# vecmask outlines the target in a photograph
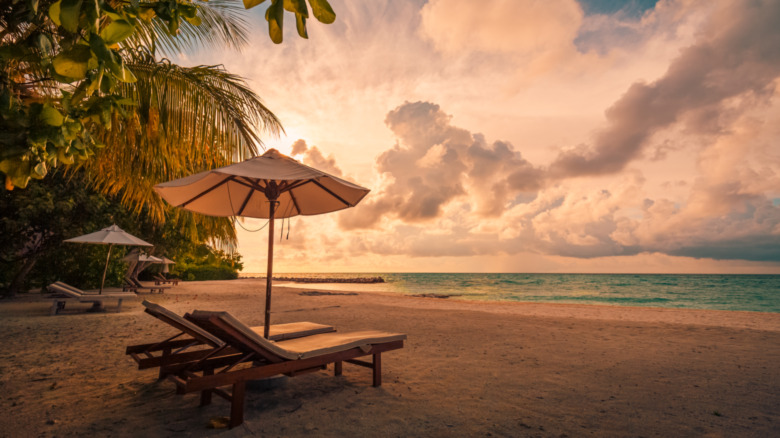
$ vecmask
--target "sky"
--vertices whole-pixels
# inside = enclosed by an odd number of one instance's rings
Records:
[[[277,225],[274,272],[483,272],[780,273],[780,0],[587,0],[498,0],[479,2],[471,0],[329,0],[338,17],[331,25],[308,21],[309,40],[300,39],[288,18],[283,44],[275,45],[268,39],[262,8],[251,9],[253,41],[241,51],[203,51],[176,59],[183,64],[222,64],[230,72],[243,76],[284,125],[287,134],[264,143],[311,166],[371,188],[371,193],[356,207],[326,215],[294,218]],[[247,273],[265,273],[267,236],[264,219],[245,219],[238,226],[239,249]]]

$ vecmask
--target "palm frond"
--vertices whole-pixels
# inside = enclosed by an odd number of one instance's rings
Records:
[[[258,144],[262,144],[258,132],[263,131],[277,136],[282,130],[281,124],[240,77],[231,74],[218,66],[180,67],[164,60],[157,62],[147,53],[137,52],[126,64],[139,80],[135,83],[126,85],[122,90],[125,96],[138,103],[127,119],[115,117],[109,130],[98,134],[108,147],[83,166],[95,186],[102,192],[114,195],[121,194],[123,203],[138,214],[144,209],[154,220],[163,221],[169,213],[163,201],[152,189],[155,184],[224,165],[256,155]],[[211,225],[216,233],[223,225]],[[216,235],[226,237],[224,229]],[[202,219],[189,224],[203,224]]]
[[[126,40],[125,47],[145,47],[151,50],[155,49],[165,56],[172,56],[181,52],[193,52],[199,48],[223,50],[225,45],[239,50],[248,43],[249,26],[244,17],[247,13],[241,2],[233,0],[213,0],[209,1],[198,1],[192,2],[200,8],[198,14],[202,21],[198,26],[183,20],[179,29],[179,35],[173,36],[169,33],[164,22],[156,17],[147,22],[140,19],[136,34]]]

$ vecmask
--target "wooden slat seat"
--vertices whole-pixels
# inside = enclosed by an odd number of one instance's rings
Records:
[[[256,331],[242,323],[226,312],[196,311],[184,317],[223,341],[235,353],[161,366],[163,371],[177,386],[180,393],[201,391],[201,405],[210,404],[212,393],[231,401],[230,428],[237,426],[243,422],[244,402],[244,393],[246,381],[281,375],[293,376],[320,370],[333,362],[336,376],[342,374],[342,363],[346,362],[371,368],[373,372],[373,386],[381,386],[381,353],[402,348],[406,334],[369,331],[346,333],[327,333],[275,342],[264,338]],[[371,362],[356,359],[365,356],[372,356]],[[232,392],[228,393],[222,387],[232,387]]]
[[[58,281],[46,287],[52,294],[52,304],[50,314],[55,315],[65,308],[65,305],[68,300],[74,300],[83,303],[92,303],[93,305],[88,311],[104,311],[103,302],[109,300],[117,300],[116,312],[119,313],[124,299],[136,299],[135,293],[121,292],[115,292],[99,294],[97,293],[87,293],[82,290],[62,282]]]

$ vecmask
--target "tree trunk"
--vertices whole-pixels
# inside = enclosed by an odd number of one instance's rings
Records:
[[[34,266],[37,261],[37,256],[32,256],[26,259],[22,267],[11,282],[5,294],[6,297],[15,297],[20,291],[25,281],[27,275]]]

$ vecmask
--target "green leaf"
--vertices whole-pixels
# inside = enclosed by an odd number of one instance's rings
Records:
[[[303,15],[296,14],[296,26],[299,36],[303,38],[308,39],[308,36],[305,21],[306,23],[306,19]]]
[[[260,4],[264,3],[265,0],[243,0],[243,3],[245,7],[245,9],[249,9],[254,7]]]
[[[53,47],[50,39],[47,35],[43,34],[39,34],[36,39],[36,44],[41,52],[44,56],[50,56],[53,50]]]
[[[89,42],[91,50],[97,57],[101,61],[107,64],[116,62],[116,58],[111,50],[107,46],[103,39],[99,35],[95,34],[91,34]]]
[[[97,74],[90,78],[90,82],[85,91],[87,97],[91,96],[94,92],[98,90],[104,74],[105,69],[101,68],[97,70]]]
[[[325,24],[329,24],[334,22],[336,17],[335,13],[327,1],[328,0],[309,0],[314,15],[317,20]]]
[[[51,126],[60,126],[63,124],[64,118],[62,114],[56,109],[50,105],[46,104],[42,109],[39,115],[39,119],[44,123]]]
[[[122,66],[121,61],[119,58],[119,62],[109,61],[105,62],[105,66],[110,70],[114,77],[118,78],[124,75]]]
[[[123,41],[132,34],[135,27],[125,20],[117,20],[112,22],[101,31],[100,34],[106,45],[112,45]]]
[[[193,5],[184,4],[180,4],[179,9],[180,15],[184,17],[185,18],[193,18],[197,16],[197,7]]]
[[[53,66],[56,72],[64,77],[71,78],[75,80],[79,80],[85,78],[88,70],[88,62],[92,57],[92,53],[89,47],[80,45],[76,45],[70,50],[56,56],[52,61]]]
[[[297,15],[299,14],[303,16],[304,18],[308,18],[308,8],[306,4],[305,0],[283,0],[284,9]]]
[[[78,137],[81,132],[83,128],[82,124],[76,121],[71,121],[73,122],[68,122],[64,123],[61,129],[64,139],[69,142],[73,140]]]
[[[60,11],[60,19],[62,27],[72,33],[76,33],[78,29],[79,19],[83,0],[61,0]]]
[[[269,29],[269,36],[274,43],[279,44],[283,41],[283,26],[284,10],[280,2],[275,2],[266,10],[266,20],[268,21]]]
[[[142,19],[143,20],[148,21],[155,17],[157,15],[156,14],[155,10],[151,7],[141,7],[138,13],[138,17]]]
[[[34,172],[31,176],[35,177],[39,179],[43,178],[46,174],[47,172],[47,168],[45,162],[39,162],[34,168]]]
[[[60,16],[61,10],[61,5],[62,1],[60,0],[50,6],[48,14],[50,19],[57,25],[61,26]]]
[[[121,68],[121,74],[116,76],[118,79],[123,82],[128,83],[134,83],[138,80],[137,79],[133,72],[124,65],[122,65]]]
[[[11,191],[14,187],[25,188],[30,179],[29,175],[31,171],[29,160],[22,158],[13,158],[0,161],[0,171],[6,174],[6,189]]]
[[[70,165],[74,163],[74,157],[70,154],[67,153],[69,149],[70,148],[60,148],[58,151],[58,158],[63,164]]]
[[[99,20],[102,14],[97,0],[87,0],[86,4],[84,4],[82,11],[86,17],[86,29],[92,32],[97,33],[100,27]],[[82,25],[85,23],[81,21]]]
[[[190,17],[185,17],[185,20],[189,22],[191,24],[195,26],[199,26],[202,24],[202,20],[200,16],[194,16],[196,17],[188,18]]]

